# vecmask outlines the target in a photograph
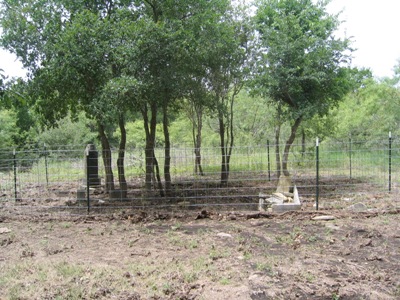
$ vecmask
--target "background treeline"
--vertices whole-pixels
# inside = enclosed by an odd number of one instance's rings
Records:
[[[314,143],[316,136],[323,140],[344,142],[351,138],[355,141],[368,144],[386,138],[390,130],[395,137],[400,136],[400,91],[396,81],[392,78],[374,79],[367,79],[363,88],[346,95],[338,107],[332,109],[328,115],[323,117],[316,117],[304,123],[300,129],[301,133],[305,133],[306,143]],[[80,146],[83,150],[87,143],[93,143],[99,146],[94,122],[82,113],[73,117],[69,115],[57,121],[56,126],[42,126],[35,115],[35,111],[29,111],[30,119],[27,127],[19,125],[28,119],[19,120],[20,113],[15,106],[8,109],[1,108],[0,112],[1,128],[1,149],[22,149],[30,145],[41,148],[44,144],[53,148],[68,148],[68,146]],[[241,92],[235,104],[235,113],[239,116],[240,121],[234,123],[234,131],[237,146],[246,145],[264,145],[269,141],[272,145],[274,138],[275,109],[264,99],[259,97],[250,97],[247,93]],[[191,131],[191,122],[185,114],[178,114],[171,120],[170,129],[171,139],[174,147],[193,147]],[[135,148],[144,149],[145,141],[142,133],[143,127],[142,120],[128,120],[126,124],[127,136],[127,148]],[[206,115],[204,118],[203,141],[203,147],[219,147],[219,139],[215,119]],[[157,128],[156,139],[157,147],[163,147],[163,135],[160,121]],[[111,133],[111,146],[117,149],[120,132],[116,130]],[[286,137],[289,131],[288,124],[284,123],[281,134]],[[296,144],[302,143],[302,134],[296,138]]]
[[[211,146],[221,148],[221,185],[226,185],[229,178],[229,165],[234,145],[266,144],[267,140],[284,147],[276,149],[277,172],[288,175],[288,161],[291,145],[297,141],[305,143],[318,136],[323,139],[370,141],[386,135],[389,130],[397,134],[399,94],[397,71],[395,78],[373,79],[369,70],[359,70],[351,67],[351,40],[334,35],[340,23],[340,17],[326,13],[326,1],[296,0],[261,0],[247,7],[227,0],[143,1],[121,0],[80,1],[64,0],[1,0],[2,46],[15,53],[29,72],[27,79],[6,80],[6,74],[1,73],[0,147],[23,149],[45,144],[52,148],[77,145],[83,148],[88,143],[96,143],[102,154],[107,191],[115,188],[111,149],[118,149],[117,166],[118,182],[121,189],[126,190],[124,171],[124,154],[128,147],[142,148],[145,153],[146,187],[149,191],[156,185],[162,195],[171,193],[172,188],[170,148],[176,146],[194,147],[196,172],[202,175],[201,148]],[[161,171],[155,153],[155,147],[164,147],[164,159]]]

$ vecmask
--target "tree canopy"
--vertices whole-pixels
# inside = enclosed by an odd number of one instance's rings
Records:
[[[328,14],[326,10],[327,1],[297,0],[265,0],[258,2],[258,7],[254,20],[256,29],[259,35],[260,53],[254,83],[255,89],[259,94],[267,96],[280,107],[280,113],[292,123],[291,134],[286,143],[282,164],[283,172],[288,176],[287,165],[289,150],[302,120],[310,119],[315,115],[324,115],[341,100],[350,89],[352,85],[350,67],[351,51],[350,40],[337,38],[334,34],[338,27],[339,21],[337,16]]]

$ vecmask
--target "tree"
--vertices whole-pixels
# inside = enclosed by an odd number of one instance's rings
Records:
[[[4,83],[0,95],[0,109],[5,109],[13,112],[15,116],[17,134],[13,134],[13,146],[19,148],[26,148],[29,144],[33,144],[35,141],[35,137],[31,129],[35,127],[35,117],[36,117],[32,111],[32,107],[35,104],[33,100],[29,95],[27,91],[27,84],[24,80],[20,79],[11,79]],[[3,78],[6,79],[5,75]]]
[[[5,84],[6,76],[2,73],[4,73],[4,70],[2,69],[0,69],[0,99],[2,100],[4,96],[5,88]]]
[[[116,1],[108,0],[92,2],[88,1],[80,2],[67,0],[61,1],[42,0],[14,1],[2,0],[1,23],[4,30],[4,34],[1,41],[3,46],[15,53],[22,61],[25,67],[29,69],[32,82],[32,92],[38,98],[37,107],[41,114],[45,116],[48,123],[54,125],[58,119],[65,117],[71,109],[73,114],[80,110],[84,111],[87,115],[96,120],[102,148],[103,160],[106,172],[106,191],[114,189],[114,182],[111,164],[111,149],[107,134],[109,123],[105,123],[111,118],[117,119],[121,117],[115,109],[109,110],[107,106],[100,102],[103,89],[109,80],[118,75],[118,67],[113,59],[113,49],[112,39],[116,31],[120,29],[118,25],[119,19],[114,17],[117,10],[126,6],[130,1]]]
[[[386,138],[390,130],[394,136],[398,136],[400,132],[398,129],[400,122],[400,90],[395,84],[395,80],[391,79],[387,79],[380,81],[368,77],[363,83],[363,87],[358,89],[353,92],[348,94],[344,100],[336,110],[334,121],[337,129],[333,138],[340,141],[345,142],[350,138],[355,142],[369,144]]]
[[[186,114],[191,123],[192,129],[192,139],[194,150],[195,158],[195,162],[194,173],[203,176],[204,174],[201,161],[202,134],[204,110],[205,111],[207,107],[208,94],[205,89],[201,83],[203,77],[192,77],[192,88],[190,88],[187,98],[187,105],[184,104]]]
[[[288,163],[290,148],[296,136],[297,131],[303,120],[309,119],[316,115],[324,115],[328,113],[330,108],[334,107],[352,87],[351,80],[351,71],[348,66],[350,62],[351,54],[350,40],[337,38],[334,34],[340,24],[337,15],[329,15],[326,11],[327,1],[297,0],[263,0],[258,3],[256,15],[254,19],[260,42],[260,55],[254,83],[255,88],[259,94],[270,97],[280,110],[278,119],[291,121],[291,132],[286,142],[281,163],[283,175],[289,176]]]
[[[244,85],[248,69],[247,60],[250,53],[250,47],[248,47],[250,40],[250,30],[244,15],[240,15],[232,7],[228,7],[224,15],[217,15],[211,26],[203,25],[198,39],[201,44],[199,47],[203,57],[201,61],[204,76],[201,81],[209,95],[211,110],[215,114],[218,121],[218,130],[220,139],[221,161],[221,186],[226,186],[229,178],[229,168],[234,142],[234,104],[237,96]]]
[[[146,134],[146,186],[147,190],[151,189],[151,175],[155,167],[158,178],[158,165],[154,152],[157,117],[161,115],[162,119],[164,138],[164,167],[165,189],[167,196],[171,195],[172,185],[170,170],[170,137],[169,130],[170,114],[180,108],[183,98],[199,100],[201,88],[194,88],[196,80],[202,80],[205,75],[207,66],[203,54],[210,56],[201,42],[206,42],[204,32],[208,33],[207,38],[213,35],[209,30],[217,32],[217,28],[223,28],[220,24],[223,17],[229,6],[229,2],[225,0],[203,1],[171,1],[148,0],[143,2],[138,1],[136,7],[141,13],[141,17],[136,24],[136,37],[131,41],[137,41],[135,48],[137,52],[132,52],[129,61],[135,61],[134,67],[127,70],[127,75],[140,79],[140,96],[145,100],[142,104],[141,108]],[[159,190],[162,191],[162,186],[159,179],[157,179]],[[222,52],[215,54],[219,56]]]

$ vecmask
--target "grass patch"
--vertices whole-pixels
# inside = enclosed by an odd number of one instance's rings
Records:
[[[117,288],[124,291],[130,287],[129,283],[119,270],[112,267],[92,266],[78,264],[65,261],[53,264],[48,262],[35,263],[24,261],[11,267],[7,266],[2,270],[2,275],[0,278],[0,299],[2,295],[7,299],[89,299],[93,298],[97,299],[98,294],[105,292],[104,288],[111,290]]]

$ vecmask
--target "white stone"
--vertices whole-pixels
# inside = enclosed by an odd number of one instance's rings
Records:
[[[320,221],[318,220],[322,221],[326,221],[333,220],[337,219],[333,216],[329,215],[325,215],[321,216],[317,216],[311,219],[313,220]]]
[[[218,238],[219,237],[226,238],[232,238],[232,235],[227,233],[219,232],[221,233],[217,233]]]
[[[11,232],[11,230],[5,227],[1,227],[3,228],[0,228],[0,234],[7,233]]]

